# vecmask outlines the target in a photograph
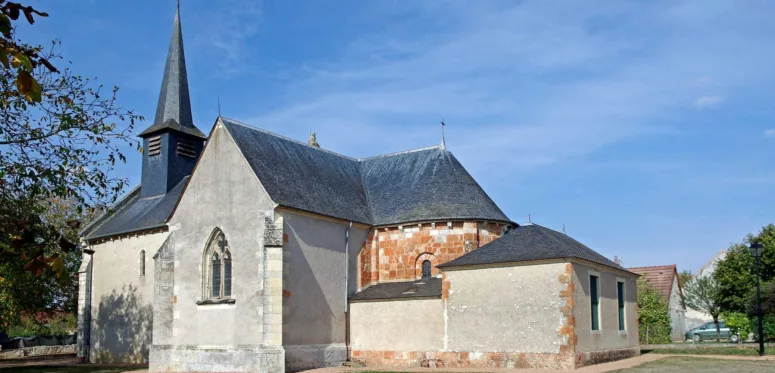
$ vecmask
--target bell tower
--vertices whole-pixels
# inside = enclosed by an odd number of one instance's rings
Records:
[[[166,194],[186,176],[190,175],[203,148],[206,137],[193,123],[189,93],[180,18],[180,6],[178,2],[158,103],[153,124],[138,135],[143,141],[141,192],[142,198]]]

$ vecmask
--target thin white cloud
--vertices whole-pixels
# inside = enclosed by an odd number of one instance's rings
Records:
[[[681,113],[687,100],[694,100],[698,110],[724,101],[720,96],[704,96],[698,90],[712,89],[727,92],[771,77],[775,54],[757,47],[768,38],[736,26],[741,22],[770,25],[766,19],[751,22],[740,15],[724,18],[725,27],[702,21],[702,12],[713,13],[718,9],[683,3],[680,10],[637,4],[613,2],[594,7],[543,1],[529,1],[496,9],[482,2],[440,8],[424,2],[415,11],[419,14],[390,29],[413,30],[417,33],[378,32],[363,35],[352,41],[339,60],[307,61],[294,81],[282,91],[283,104],[274,110],[242,113],[241,120],[304,140],[311,127],[325,147],[354,156],[364,156],[438,143],[440,135],[438,123],[443,116],[447,123],[447,145],[481,182],[512,179],[516,173],[590,154],[615,143],[636,137],[675,134],[677,129],[656,125],[661,117]],[[426,29],[429,18],[444,27]],[[702,87],[687,83],[697,76]],[[714,43],[698,42],[712,36]],[[736,48],[736,54],[724,52]]]
[[[767,137],[775,137],[775,129],[771,128],[770,129],[766,129],[763,133],[764,136]]]
[[[718,96],[703,96],[696,99],[694,102],[694,107],[700,110],[712,107],[717,105],[723,102],[723,98]]]

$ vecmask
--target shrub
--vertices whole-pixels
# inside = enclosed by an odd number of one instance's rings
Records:
[[[747,340],[749,334],[751,330],[751,321],[746,314],[742,313],[725,313],[721,315],[721,320],[725,322],[728,327],[729,327],[731,332],[740,336],[740,342]]]
[[[662,344],[671,342],[671,323],[667,300],[654,288],[641,278],[637,280],[637,296],[640,342],[648,344]]]
[[[63,314],[53,317],[43,324],[39,323],[32,317],[23,317],[19,324],[11,326],[7,333],[10,338],[17,337],[48,336],[67,336],[72,334],[76,329],[76,317],[72,314]]]
[[[775,342],[775,314],[764,315],[763,322],[763,329],[765,338],[765,342]],[[754,340],[759,342],[758,327],[758,317],[750,317],[750,327],[754,334]]]

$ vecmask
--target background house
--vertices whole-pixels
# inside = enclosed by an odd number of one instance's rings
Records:
[[[713,321],[713,317],[706,313],[687,307],[686,311],[685,326],[687,330],[689,330],[699,326],[707,322]],[[692,279],[704,277],[708,276],[712,276],[715,271],[717,263],[725,258],[728,250],[721,250],[710,260],[703,266],[699,270],[692,278]]]
[[[669,312],[671,320],[671,337],[673,341],[684,341],[684,334],[686,330],[686,308],[684,304],[683,294],[678,279],[678,275],[676,265],[668,265],[644,267],[637,267],[629,268],[629,270],[642,276],[644,280],[660,292],[668,300]]]

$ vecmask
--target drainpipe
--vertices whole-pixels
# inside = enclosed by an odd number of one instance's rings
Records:
[[[350,221],[346,230],[345,231],[345,267],[344,294],[344,305],[345,327],[346,360],[347,361],[351,361],[350,354],[350,341],[349,318],[349,306],[348,293],[349,291],[348,287],[349,283],[349,233],[352,226],[352,221]]]
[[[84,253],[90,256],[89,264],[85,273],[87,277],[86,281],[84,301],[84,309],[83,332],[84,336],[81,337],[84,345],[84,354],[83,358],[85,363],[90,362],[91,342],[92,306],[93,256],[95,251],[91,249],[91,245],[83,249],[83,253]]]

